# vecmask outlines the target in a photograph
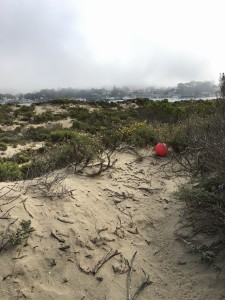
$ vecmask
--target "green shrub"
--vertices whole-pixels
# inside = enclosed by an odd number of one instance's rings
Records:
[[[171,124],[173,125],[167,124],[163,124],[156,129],[155,129],[158,134],[157,135],[160,139],[157,140],[160,141],[165,142],[168,146],[173,148],[174,151],[179,153],[183,151],[188,146],[189,142],[188,128],[185,123],[179,123],[177,124]]]
[[[50,148],[45,151],[42,155],[38,155],[32,159],[32,160],[29,164],[23,165],[21,169],[26,179],[27,178],[34,178],[39,176],[61,168],[73,165],[75,167],[79,166],[81,169],[87,165],[91,161],[95,159],[99,156],[103,149],[100,142],[96,137],[95,139],[87,135],[76,133],[78,132],[73,132],[73,136],[69,136],[69,138],[64,140],[60,143],[56,143]],[[59,137],[57,134],[57,138]]]
[[[93,130],[92,130],[90,125],[88,125],[88,123],[81,121],[75,120],[74,122],[73,120],[72,129],[76,129],[76,130],[88,132],[89,131],[90,133],[95,131]]]
[[[46,128],[46,127],[41,126],[36,128],[32,127],[31,127],[27,129],[23,132],[23,137],[25,140],[42,141],[46,141],[50,139],[50,135],[51,129]]]
[[[22,152],[14,154],[11,158],[10,160],[18,164],[21,164],[29,162],[32,156],[27,153],[24,151],[22,151]]]
[[[18,108],[18,109],[14,111],[13,115],[17,118],[18,117],[23,121],[30,122],[33,118],[35,114],[34,105],[28,106],[23,105]]]
[[[34,116],[33,121],[33,123],[37,124],[41,123],[45,123],[49,121],[53,121],[55,120],[54,116],[52,112],[47,112],[49,111],[45,112],[44,112],[40,114]]]
[[[0,163],[0,181],[13,181],[22,179],[22,174],[20,170],[19,165],[17,163],[9,162],[2,162],[4,163]]]
[[[4,143],[13,144],[18,143],[18,139],[14,137],[12,137],[8,136],[10,137],[3,136],[5,137],[0,137],[0,141]]]
[[[149,125],[144,122],[137,122],[139,123],[134,123],[130,125],[126,126],[123,127],[119,129],[120,134],[122,134],[122,138],[123,142],[134,145],[134,146],[143,147],[149,145],[151,145],[155,143],[156,139],[155,133],[153,127]]]
[[[81,107],[77,107],[73,108],[69,108],[69,116],[72,118],[76,118],[77,120],[82,121],[87,120],[89,117],[89,113],[88,109]]]
[[[33,119],[32,123],[37,124],[51,122],[61,120],[67,118],[68,114],[64,113],[57,113],[55,114],[49,111],[39,114],[34,116]]]
[[[119,147],[122,143],[123,141],[123,136],[122,131],[116,128],[112,128],[110,129],[106,128],[108,129],[103,130],[101,134],[101,139],[102,143],[106,149],[109,149],[114,150]]]
[[[50,133],[50,140],[54,143],[65,140],[70,140],[74,138],[76,138],[77,134],[76,132],[69,129],[63,129],[59,130],[53,131]]]
[[[5,143],[1,142],[0,143],[0,151],[6,151],[7,149],[7,145]]]
[[[3,244],[17,245],[21,244],[24,240],[28,238],[29,234],[34,230],[31,226],[31,221],[29,220],[23,220],[20,222],[20,226],[22,226],[15,231],[9,231],[11,232],[6,235],[7,241]]]
[[[193,183],[184,184],[180,186],[174,195],[179,200],[185,203],[185,213],[182,220],[183,222],[191,225],[191,228],[194,233],[205,234],[212,237],[216,237],[223,240],[225,236],[225,221],[224,217],[225,213],[225,187],[224,180],[219,178],[205,178],[203,179],[199,179]],[[225,248],[225,242],[224,245]]]

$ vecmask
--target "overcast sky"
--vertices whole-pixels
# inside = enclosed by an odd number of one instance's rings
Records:
[[[45,88],[60,88],[67,87],[80,88],[120,86],[174,86],[178,83],[193,80],[212,80],[217,84],[220,73],[225,71],[224,13],[225,5],[225,0],[99,0],[0,0],[0,92],[30,92]]]

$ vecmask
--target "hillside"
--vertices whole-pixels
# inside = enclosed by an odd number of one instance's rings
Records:
[[[140,284],[149,276],[149,284],[136,297],[140,299],[225,299],[223,273],[217,279],[218,270],[213,266],[200,261],[200,255],[194,252],[174,235],[174,231],[180,226],[179,221],[182,205],[174,200],[172,193],[180,183],[186,181],[187,174],[183,173],[175,163],[167,164],[170,158],[160,158],[155,156],[151,149],[142,150],[143,160],[138,161],[136,156],[129,152],[116,154],[116,164],[101,176],[94,178],[82,174],[78,175],[69,170],[61,170],[61,180],[57,180],[55,175],[46,179],[52,183],[50,190],[45,180],[38,179],[27,182],[1,183],[1,223],[5,230],[13,220],[17,220],[9,229],[15,231],[21,220],[31,220],[31,226],[35,230],[19,245],[5,246],[0,256],[1,272],[1,280],[0,299],[81,299],[100,300],[131,299]],[[126,298],[129,284],[128,273],[131,278],[131,298]],[[129,266],[134,253],[133,272],[129,274]],[[110,258],[103,264],[103,257]],[[218,257],[218,263],[222,263]]]

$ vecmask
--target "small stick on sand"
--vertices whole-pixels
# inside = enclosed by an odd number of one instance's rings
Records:
[[[59,217],[57,217],[57,221],[58,220],[64,223],[74,224],[74,222],[69,220],[64,219]]]
[[[127,300],[135,300],[143,289],[148,285],[150,285],[152,283],[149,278],[149,274],[148,276],[142,268],[142,270],[145,276],[144,280],[142,282],[138,288],[132,298],[131,293],[131,278],[133,269],[133,265],[135,257],[137,253],[137,250],[133,255],[131,261],[126,260],[127,263],[129,268],[128,270],[127,279]]]
[[[59,238],[52,230],[51,232],[51,236],[58,240],[59,242],[64,243],[65,241],[66,240]]]
[[[95,275],[98,271],[108,260],[117,255],[121,253],[117,251],[119,250],[116,250],[112,252],[112,250],[110,250],[96,265],[93,270],[92,273]]]
[[[0,219],[9,219],[9,217],[5,217],[5,216],[9,211],[15,207],[14,205],[13,207],[9,208],[1,217],[0,215]]]
[[[25,210],[32,219],[33,217],[33,215],[28,211],[26,207],[25,202],[27,200],[26,198],[23,202],[23,205]]]

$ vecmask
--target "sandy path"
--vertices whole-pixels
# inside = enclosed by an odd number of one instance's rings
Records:
[[[84,175],[75,175],[71,173],[65,180],[67,188],[74,190],[71,194],[62,195],[58,198],[45,197],[37,191],[35,186],[30,185],[27,193],[23,194],[24,188],[17,192],[16,200],[6,205],[12,192],[1,198],[1,215],[11,207],[9,214],[12,218],[30,219],[35,230],[29,238],[26,245],[21,245],[2,251],[0,255],[1,274],[0,289],[0,299],[51,299],[120,300],[127,299],[126,281],[127,273],[123,273],[127,268],[126,259],[130,261],[133,255],[137,250],[132,277],[132,284],[131,293],[133,294],[144,278],[142,268],[148,274],[153,283],[147,287],[138,295],[137,299],[179,299],[218,300],[225,299],[224,282],[224,271],[216,281],[217,272],[213,267],[201,262],[199,255],[192,253],[181,242],[177,241],[173,233],[178,220],[181,207],[173,198],[172,193],[179,183],[186,180],[182,173],[173,173],[169,164],[162,170],[162,165],[168,162],[168,158],[156,158],[151,154],[141,162],[137,162],[132,154],[125,153],[119,154],[115,168],[108,171],[98,178],[91,178]],[[107,261],[93,276],[93,271],[98,263],[110,250],[121,252]],[[6,228],[9,220],[1,220],[2,228]],[[55,233],[59,240],[52,236],[51,232]],[[23,204],[25,199],[26,211]],[[28,212],[34,217],[29,217]]]

